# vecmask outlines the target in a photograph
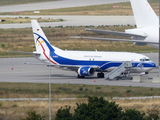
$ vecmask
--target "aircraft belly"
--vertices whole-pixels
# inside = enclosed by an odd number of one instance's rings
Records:
[[[136,68],[132,68],[130,72],[135,73],[147,72],[153,69],[154,68],[148,67],[143,68],[139,67],[134,67]]]

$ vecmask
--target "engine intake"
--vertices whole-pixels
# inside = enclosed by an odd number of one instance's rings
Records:
[[[94,74],[95,73],[95,69],[90,67],[80,67],[78,70],[78,74],[81,76],[90,76]]]

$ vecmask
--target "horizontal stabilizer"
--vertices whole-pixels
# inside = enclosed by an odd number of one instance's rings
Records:
[[[24,62],[21,64],[33,65],[46,65],[47,67],[47,64],[45,63],[38,63],[28,62]]]
[[[40,53],[34,52],[27,52],[15,51],[5,51],[7,52],[18,53],[25,54],[36,55],[40,55]]]
[[[75,38],[88,39],[97,40],[110,41],[119,41],[132,42],[144,43],[151,44],[160,44],[156,42],[147,41],[141,40],[135,40],[123,39],[119,39],[107,38],[103,38],[89,37],[83,37],[77,36],[73,36],[70,38]]]
[[[88,28],[85,30],[98,33],[103,34],[111,35],[116,36],[129,37],[129,38],[134,37],[138,37],[143,39],[147,37],[148,36],[144,36],[135,34],[126,33],[124,32],[112,31],[104,30],[94,29],[90,29]]]

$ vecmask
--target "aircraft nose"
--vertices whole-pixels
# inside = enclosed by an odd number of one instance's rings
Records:
[[[156,64],[153,62],[149,63],[148,64],[148,68],[151,70],[156,67]]]
[[[151,67],[154,67],[152,68],[156,67],[156,64],[152,62],[151,64],[150,62]]]

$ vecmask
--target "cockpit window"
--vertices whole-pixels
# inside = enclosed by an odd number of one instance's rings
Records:
[[[150,59],[145,59],[145,61],[150,61]]]
[[[145,59],[140,59],[140,61],[150,61],[150,59],[149,59],[143,58]]]

